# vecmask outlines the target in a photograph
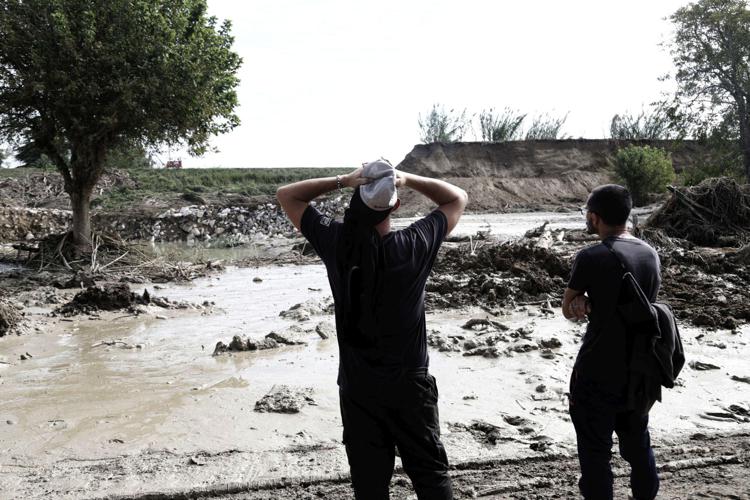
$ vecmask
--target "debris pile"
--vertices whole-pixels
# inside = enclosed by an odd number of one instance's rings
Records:
[[[570,272],[570,260],[552,248],[537,244],[542,238],[531,239],[502,243],[488,243],[474,251],[468,245],[460,244],[441,253],[435,266],[433,274],[427,286],[427,302],[430,307],[445,308],[478,305],[489,307],[512,307],[519,304],[542,304],[548,301],[558,302]]]
[[[750,184],[742,185],[730,178],[715,178],[706,180],[696,186],[688,188],[670,188],[672,196],[661,208],[654,212],[647,222],[647,226],[662,229],[669,237],[685,239],[697,245],[708,246],[740,246],[750,241]]]
[[[23,319],[23,315],[16,306],[6,299],[0,297],[0,337],[11,334],[19,328]]]

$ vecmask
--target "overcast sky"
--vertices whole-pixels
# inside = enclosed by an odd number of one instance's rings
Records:
[[[172,158],[182,155],[186,167],[349,167],[382,156],[397,164],[419,140],[418,117],[427,113],[434,102],[473,114],[490,107],[510,107],[529,113],[569,113],[564,132],[571,137],[605,138],[613,114],[629,111],[637,112],[660,96],[665,87],[657,78],[673,69],[670,56],[659,44],[669,39],[671,27],[666,17],[689,2],[672,0],[567,0],[506,1],[490,0],[390,0],[368,1],[344,0],[209,0],[210,13],[233,22],[235,49],[244,59],[239,90],[241,127],[212,141],[220,152],[195,159],[174,151]]]

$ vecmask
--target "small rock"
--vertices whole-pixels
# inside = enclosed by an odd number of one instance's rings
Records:
[[[536,392],[539,393],[543,393],[547,391],[547,389],[546,385],[542,384],[539,384],[535,389]]]
[[[731,378],[731,380],[744,383],[750,384],[750,376],[746,377],[744,377],[733,375]]]
[[[542,340],[540,343],[541,347],[545,348],[550,349],[560,348],[562,345],[561,341],[559,339],[552,337],[554,338]]]
[[[326,321],[322,321],[316,325],[315,330],[318,335],[323,339],[328,339],[336,334],[335,328],[332,323]]]
[[[254,279],[253,277],[253,282],[256,283],[262,283],[263,281],[263,279],[259,277],[255,277]]]
[[[716,365],[710,363],[699,361],[692,361],[688,364],[692,369],[697,371],[716,370],[720,369],[720,367]]]

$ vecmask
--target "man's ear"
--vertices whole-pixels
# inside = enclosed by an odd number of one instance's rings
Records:
[[[391,214],[397,211],[401,204],[400,199],[397,199],[397,200],[394,206],[391,210],[390,212]]]

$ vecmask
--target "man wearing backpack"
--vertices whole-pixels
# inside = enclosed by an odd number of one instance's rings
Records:
[[[455,227],[467,204],[467,195],[463,190],[446,182],[397,171],[386,160],[377,160],[345,176],[305,180],[279,188],[277,198],[290,220],[308,240],[325,264],[334,299],[339,351],[339,370],[340,406],[344,430],[343,435],[356,499],[388,500],[396,448],[420,500],[448,500],[453,498],[446,453],[440,439],[436,380],[428,371],[424,300],[425,284],[443,239]],[[402,230],[392,232],[390,215],[400,204],[396,190],[403,185],[424,195],[438,206],[434,211]],[[342,187],[355,188],[343,222],[334,221],[309,204],[318,196]]]
[[[618,307],[625,268],[631,273],[649,303],[655,302],[661,281],[659,256],[651,246],[627,232],[626,225],[632,206],[632,199],[627,189],[617,185],[605,185],[592,190],[585,207],[587,229],[590,234],[597,234],[602,242],[584,249],[577,254],[563,299],[563,314],[568,319],[580,321],[588,317],[588,326],[573,369],[570,392],[570,415],[576,431],[581,474],[579,486],[584,499],[613,499],[613,477],[610,464],[613,432],[618,435],[620,455],[632,466],[630,480],[633,497],[638,500],[650,500],[656,497],[659,484],[648,428],[648,410],[655,401],[632,401],[629,382],[633,341],[626,328],[625,319]]]

